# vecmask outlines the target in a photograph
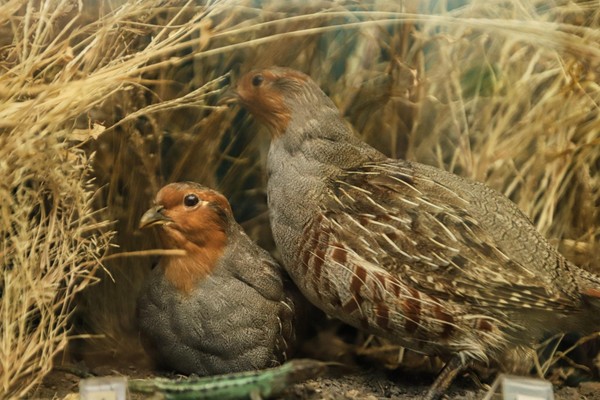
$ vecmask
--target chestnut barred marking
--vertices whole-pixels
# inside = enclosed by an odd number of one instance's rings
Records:
[[[401,284],[399,280],[395,277],[394,276],[390,276],[389,279],[389,283],[390,281],[392,291],[395,297],[398,298],[400,295],[401,288]]]
[[[375,310],[376,316],[376,323],[380,328],[385,329],[389,329],[389,308],[382,302],[378,302],[377,301]]]
[[[364,299],[360,292],[362,288],[365,284],[367,276],[367,272],[365,268],[358,266],[354,266],[354,273],[351,280],[350,287],[351,298],[347,302],[343,304],[342,309],[345,313],[349,314],[359,310],[363,303]]]
[[[433,309],[435,317],[442,323],[443,327],[440,336],[442,339],[446,339],[450,337],[450,336],[454,331],[454,318],[449,314],[442,310],[442,308],[437,304]]]
[[[410,295],[405,298],[401,303],[405,316],[405,330],[409,333],[414,333],[418,328],[420,323],[421,315],[421,304],[420,295],[418,291],[412,288],[408,288]]]
[[[361,289],[365,284],[367,276],[367,270],[363,267],[359,266],[355,266],[354,274],[353,274],[350,285],[350,292],[354,295],[358,295],[361,304],[363,300],[360,294]]]
[[[387,279],[385,274],[380,273],[376,273],[371,276],[376,280],[373,290],[373,302],[375,305],[375,322],[380,328],[385,329],[389,329],[389,309],[385,302],[386,292],[388,291],[387,286]]]
[[[325,251],[323,248],[318,248],[312,255],[312,264],[313,272],[312,270],[315,280],[317,281],[319,280],[321,276],[323,263],[324,263]]]
[[[347,252],[346,250],[341,243],[333,243],[332,246],[334,249],[332,252],[331,256],[334,261],[342,265],[346,264],[347,258]]]
[[[485,319],[479,318],[476,325],[476,329],[487,332],[489,332],[493,330],[493,326],[491,322]]]

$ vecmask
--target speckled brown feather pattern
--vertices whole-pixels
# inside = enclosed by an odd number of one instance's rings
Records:
[[[409,162],[396,162],[388,164],[368,163],[358,169],[348,170],[334,180],[319,209],[320,213],[306,232],[307,241],[301,244],[300,256],[305,273],[316,296],[334,306],[330,313],[354,317],[359,325],[395,340],[412,334],[419,350],[441,353],[448,351],[470,351],[472,344],[464,338],[480,326],[488,338],[493,331],[499,336],[493,339],[500,346],[503,341],[519,342],[520,321],[503,321],[502,314],[526,308],[543,313],[576,312],[580,307],[580,300],[558,287],[550,285],[542,287],[538,276],[494,245],[495,241],[481,225],[469,215],[467,195],[461,194],[429,178],[415,175],[414,167]],[[496,328],[502,328],[506,334],[514,333],[513,337],[504,337]],[[485,351],[473,355],[486,361]],[[339,290],[323,290],[341,285],[335,281],[343,281]],[[440,345],[427,345],[433,341],[439,341]],[[450,343],[454,337],[460,340],[456,343]],[[383,167],[387,174],[379,173]]]
[[[570,331],[589,332],[600,329],[600,317],[597,309],[600,278],[584,271],[565,260],[535,229],[525,215],[505,197],[482,184],[465,179],[436,168],[409,161],[390,159],[358,139],[342,119],[333,103],[310,78],[296,71],[275,67],[250,72],[240,79],[236,89],[239,102],[270,128],[272,137],[268,160],[268,196],[272,230],[285,267],[306,297],[327,313],[368,332],[387,337],[416,351],[452,357],[426,398],[438,398],[457,373],[473,361],[489,362],[501,359],[504,353],[518,347],[527,348],[544,335]]]

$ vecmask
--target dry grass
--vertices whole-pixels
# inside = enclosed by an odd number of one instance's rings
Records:
[[[162,183],[189,178],[219,188],[228,195],[238,218],[257,241],[273,250],[266,214],[264,160],[267,138],[245,113],[213,106],[230,72],[235,76],[255,66],[280,65],[295,67],[311,75],[329,93],[347,118],[370,143],[390,155],[429,163],[488,183],[514,200],[570,259],[587,268],[600,270],[600,132],[598,70],[600,59],[599,12],[594,2],[540,1],[477,1],[449,10],[446,2],[354,2],[214,1],[202,6],[190,1],[124,1],[11,0],[0,4],[0,169],[6,178],[0,183],[2,315],[0,377],[5,395],[21,395],[34,387],[52,366],[53,356],[67,344],[72,299],[96,277],[103,280],[79,294],[73,320],[77,333],[103,334],[102,338],[80,342],[74,352],[92,362],[100,350],[121,358],[137,349],[133,317],[136,291],[152,261],[147,257],[115,257],[116,253],[154,248],[154,239],[137,232],[137,221]],[[113,221],[115,249],[109,247],[110,234],[105,221]],[[109,251],[114,255],[104,263],[109,273],[97,269]]]

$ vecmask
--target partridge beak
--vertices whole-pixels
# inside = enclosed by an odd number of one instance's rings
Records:
[[[140,221],[139,229],[142,229],[157,225],[161,225],[173,222],[171,218],[163,214],[164,206],[155,206],[146,211],[141,218]]]
[[[230,86],[220,97],[217,103],[217,105],[228,105],[237,103],[239,100],[239,96],[236,90],[233,86]]]

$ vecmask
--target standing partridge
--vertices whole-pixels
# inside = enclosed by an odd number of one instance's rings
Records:
[[[145,347],[161,366],[185,374],[210,375],[273,367],[284,360],[295,336],[293,321],[295,313],[293,297],[288,294],[283,270],[268,253],[253,243],[234,219],[229,203],[223,195],[198,184],[187,182],[169,184],[161,189],[156,196],[155,205],[141,217],[140,228],[155,226],[159,229],[160,240],[164,248],[185,250],[186,256],[163,256],[146,283],[138,300],[137,309],[139,327]]]
[[[511,349],[528,348],[545,334],[570,331],[587,332],[600,329],[600,279],[568,262],[538,233],[524,214],[507,198],[484,185],[423,164],[388,158],[353,135],[333,103],[310,77],[295,70],[275,67],[250,72],[241,77],[231,95],[271,130],[271,143],[268,155],[268,201],[273,235],[286,269],[305,296],[328,314],[367,332],[387,338],[415,351],[442,357],[448,362],[426,395],[428,399],[439,398],[459,373],[475,363],[497,361]]]

